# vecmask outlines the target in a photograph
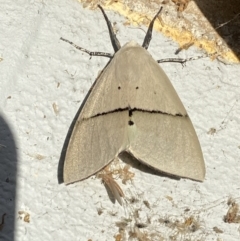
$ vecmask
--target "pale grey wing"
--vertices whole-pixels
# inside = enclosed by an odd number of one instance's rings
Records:
[[[87,101],[84,107],[84,113],[81,117],[86,118],[97,115],[100,113],[105,113],[116,110],[129,108],[134,109],[134,108],[149,111],[157,111],[172,114],[180,114],[185,115],[186,111],[183,105],[171,83],[165,73],[147,51],[136,43],[132,42],[129,42],[118,51],[98,79],[89,97],[91,101]]]
[[[131,48],[126,46],[126,50],[121,55],[122,60],[118,62],[122,63],[121,69],[126,69],[127,65],[131,63],[131,67],[128,71],[128,85],[126,84],[128,88],[126,91],[128,95],[129,106],[133,109],[137,109],[152,112],[159,112],[166,113],[174,115],[178,114],[185,115],[187,114],[185,109],[182,103],[170,81],[167,76],[158,64],[146,50],[140,47],[136,46]],[[124,61],[128,56],[128,62]]]
[[[196,134],[190,119],[189,117],[173,116],[164,114],[140,112],[134,112],[132,117],[135,127],[134,131],[135,135],[131,135],[129,151],[132,155],[143,163],[147,165],[163,172],[181,177],[185,177],[196,180],[203,181],[205,174],[205,165],[200,145]]]
[[[69,184],[86,178],[94,174],[100,170],[114,159],[122,149],[125,149],[127,144],[127,137],[126,128],[128,120],[128,111],[122,112],[111,113],[107,115],[102,115],[88,119],[79,119],[76,123],[69,142],[64,163],[64,183]]]

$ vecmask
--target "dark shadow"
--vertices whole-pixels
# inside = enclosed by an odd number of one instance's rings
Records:
[[[194,0],[197,5],[205,17],[206,17],[213,27],[221,37],[228,45],[238,58],[239,60],[240,58],[240,4],[240,0],[227,0],[229,1],[224,0],[220,1],[212,0]],[[226,23],[227,21],[228,23],[223,26],[218,29],[219,25]],[[233,21],[228,22],[229,20]]]
[[[17,182],[16,184],[17,168],[17,152],[14,137],[9,127],[4,118],[0,116],[0,240],[9,241],[14,241],[15,219],[16,196]],[[4,216],[2,215],[7,214]]]
[[[65,158],[67,149],[70,139],[71,136],[75,125],[79,115],[85,103],[85,100],[84,100],[76,114],[70,126],[64,142],[61,153],[58,166],[57,176],[58,180],[58,184],[62,184],[64,182],[63,175],[63,171]],[[87,96],[88,98],[88,95]]]
[[[149,173],[147,174],[155,175],[159,176],[166,177],[176,180],[180,180],[180,177],[175,176],[162,172],[159,171],[149,166],[137,159],[127,152],[123,152],[119,154],[119,158],[125,163],[130,165],[132,167],[141,171],[142,172]]]

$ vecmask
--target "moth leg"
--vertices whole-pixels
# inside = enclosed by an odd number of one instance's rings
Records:
[[[93,52],[79,46],[78,46],[72,42],[68,40],[61,37],[60,40],[64,41],[70,44],[76,48],[77,49],[88,54],[92,57],[93,56],[101,56],[111,58],[113,57],[113,55],[109,53],[101,52]]]
[[[181,58],[169,58],[165,59],[157,60],[157,63],[174,62],[177,63],[181,63],[183,66],[186,62],[196,60],[203,58],[210,57],[216,55],[216,51],[215,53],[210,54],[206,56],[200,56],[183,59]]]

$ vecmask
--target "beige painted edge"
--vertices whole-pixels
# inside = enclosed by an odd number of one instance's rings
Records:
[[[220,58],[223,62],[225,61],[228,63],[240,63],[240,61],[233,51],[229,49],[223,50],[217,45],[216,40],[209,40],[202,38],[196,39],[190,31],[184,30],[186,31],[181,31],[177,28],[175,28],[164,23],[163,24],[159,17],[157,22],[155,20],[154,29],[160,32],[166,36],[172,39],[179,44],[179,48],[186,49],[193,45],[198,48],[203,49],[207,54],[211,55],[211,59],[214,59],[213,54],[216,53],[215,58]],[[127,18],[126,25],[134,24],[133,25],[145,24],[147,27],[153,17],[142,13],[134,12],[128,7],[123,3],[119,1],[115,2],[111,0],[106,3],[102,5],[104,9],[111,10],[118,13],[123,16]],[[96,9],[96,5],[95,7],[91,9]],[[78,1],[81,2],[81,0]]]

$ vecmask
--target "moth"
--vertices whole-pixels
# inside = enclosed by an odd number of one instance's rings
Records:
[[[167,174],[196,180],[203,181],[205,176],[205,166],[201,147],[192,123],[181,101],[169,79],[156,60],[155,61],[147,50],[151,40],[154,22],[162,9],[162,7],[151,21],[142,46],[134,41],[130,41],[121,47],[110,22],[101,6],[98,6],[102,12],[107,24],[113,48],[114,54],[99,52],[92,52],[77,45],[63,38],[60,39],[69,43],[78,49],[92,56],[102,56],[110,58],[109,62],[97,78],[84,100],[80,108],[69,139],[65,155],[63,178],[64,183],[68,184],[85,179],[100,171],[123,152],[127,152],[140,162],[152,168]]]

